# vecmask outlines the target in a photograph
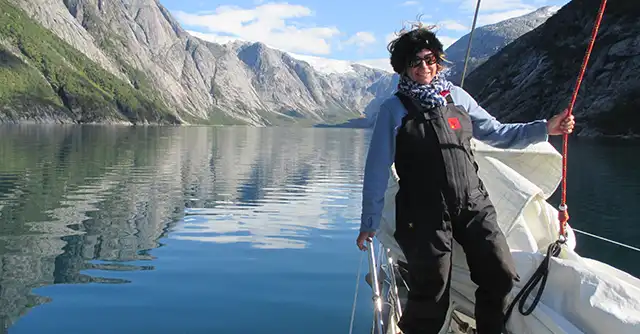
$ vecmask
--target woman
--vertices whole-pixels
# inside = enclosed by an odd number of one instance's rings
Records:
[[[382,104],[374,128],[366,163],[363,190],[363,203],[361,227],[356,242],[360,250],[366,250],[364,243],[372,238],[379,225],[390,168],[393,163],[399,178],[399,190],[396,196],[396,231],[394,236],[407,259],[410,290],[408,300],[398,325],[405,334],[436,334],[443,326],[449,303],[452,237],[462,246],[466,254],[472,280],[477,284],[475,316],[478,334],[497,334],[502,332],[506,298],[518,277],[505,237],[498,227],[495,209],[477,173],[477,169],[470,143],[472,137],[499,148],[522,148],[548,139],[548,135],[571,133],[575,124],[573,116],[567,117],[567,110],[549,119],[526,123],[502,124],[484,110],[467,92],[446,80],[442,74],[444,53],[442,44],[430,30],[420,27],[401,35],[389,44],[390,59],[393,70],[401,76],[397,93]]]

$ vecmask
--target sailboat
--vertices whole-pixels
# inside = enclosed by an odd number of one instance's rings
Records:
[[[519,150],[497,149],[476,140],[472,142],[479,169],[479,175],[483,180],[498,213],[498,222],[507,239],[521,279],[510,294],[512,300],[522,292],[531,292],[517,301],[506,325],[507,332],[517,334],[640,334],[640,279],[607,264],[581,256],[575,252],[576,231],[567,223],[567,237],[558,256],[547,256],[547,250],[556,242],[560,226],[557,209],[547,202],[560,183],[562,172],[562,156],[550,143],[541,143]],[[376,233],[377,247],[368,246],[370,270],[367,279],[374,293],[374,333],[399,333],[396,327],[409,287],[406,280],[405,258],[393,235],[395,231],[395,197],[399,179],[392,166],[387,189],[380,230]],[[474,298],[475,284],[471,281],[463,249],[454,242],[450,306],[445,326],[440,333],[473,333]],[[546,281],[534,286],[526,286],[536,274],[539,268],[547,270]],[[537,291],[542,288],[539,298]]]
[[[498,214],[498,223],[507,238],[520,278],[510,295],[510,305],[505,325],[505,334],[640,334],[640,279],[607,264],[581,256],[576,251],[576,233],[583,233],[609,241],[614,242],[573,228],[547,200],[561,184],[566,189],[566,161],[567,139],[565,135],[563,153],[558,152],[550,143],[539,143],[523,149],[498,149],[473,139],[472,148],[479,168],[478,172],[486,187]],[[399,187],[399,178],[392,165],[380,227],[374,239],[368,245],[369,273],[365,276],[373,295],[373,319],[372,334],[395,334],[401,332],[397,327],[409,289],[404,256],[394,237],[395,227],[395,195]],[[471,281],[469,270],[462,247],[454,241],[450,304],[445,323],[440,333],[475,333],[474,318],[474,293],[477,286]],[[606,3],[602,1],[592,38],[579,75],[570,107],[571,112]],[[475,27],[480,1],[478,0],[472,31]],[[560,211],[566,210],[564,190]],[[622,246],[640,252],[638,248],[617,243]],[[467,53],[468,57],[473,35],[471,33]]]

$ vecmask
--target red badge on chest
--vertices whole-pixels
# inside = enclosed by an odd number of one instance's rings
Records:
[[[450,117],[452,118],[448,118],[448,123],[451,129],[456,130],[460,129],[461,126],[460,123],[459,119],[454,117]]]

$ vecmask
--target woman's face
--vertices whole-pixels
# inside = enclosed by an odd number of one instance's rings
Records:
[[[417,53],[415,57],[409,61],[409,65],[407,69],[407,74],[409,78],[416,82],[420,84],[429,84],[436,75],[437,73],[437,60],[435,56],[429,49],[424,49]]]

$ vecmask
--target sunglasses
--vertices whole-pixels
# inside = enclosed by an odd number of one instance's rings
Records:
[[[428,65],[432,65],[436,63],[438,61],[437,60],[436,56],[432,54],[427,54],[424,58],[416,57],[409,62],[409,66],[412,67],[416,67],[420,66],[423,61]]]

